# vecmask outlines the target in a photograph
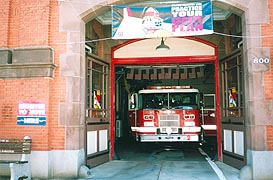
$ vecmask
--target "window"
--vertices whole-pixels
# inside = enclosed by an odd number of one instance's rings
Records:
[[[144,93],[139,95],[139,108],[142,109],[186,109],[199,108],[199,94],[197,93]]]
[[[87,109],[88,113],[87,114],[88,117],[92,117],[93,120],[96,120],[96,118],[107,118],[109,113],[107,108],[108,106],[107,98],[108,90],[108,65],[96,60],[92,58],[88,58],[87,80]]]
[[[216,110],[215,98],[215,94],[204,94],[203,97],[203,106],[204,110]]]
[[[223,118],[229,118],[233,117],[232,121],[237,121],[235,120],[244,116],[243,99],[243,82],[242,57],[240,53],[240,52],[234,54],[221,62],[221,68],[222,90],[222,114]]]

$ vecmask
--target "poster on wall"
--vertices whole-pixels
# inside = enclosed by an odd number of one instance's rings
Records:
[[[17,121],[17,125],[30,125],[45,126],[46,124],[46,107],[44,102],[30,101],[32,102],[27,101],[23,101],[18,103],[18,108]]]
[[[211,1],[204,1],[206,2],[201,2],[182,4],[175,4],[167,6],[153,7],[132,7],[117,5],[112,6],[112,39],[125,39],[148,38],[159,37],[182,36],[189,36],[196,35],[213,34],[213,20],[212,5]]]
[[[230,108],[235,107],[237,107],[237,103],[236,92],[236,87],[231,87],[233,88],[229,88],[229,106]]]
[[[93,93],[93,108],[96,109],[101,109],[101,95],[100,90],[94,90]]]

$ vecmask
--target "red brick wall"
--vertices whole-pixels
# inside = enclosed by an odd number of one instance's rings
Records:
[[[49,27],[49,22],[50,0],[44,0],[40,1],[34,0],[12,0],[10,5],[9,22],[9,47],[35,46],[48,45]]]
[[[262,27],[262,35],[264,36],[268,36],[265,38],[263,38],[263,47],[271,48],[270,49],[270,70],[269,72],[265,72],[264,77],[265,94],[265,98],[272,101],[273,99],[273,58],[272,60],[273,54],[273,38],[272,34],[273,30],[273,10],[272,12],[273,6],[273,2],[272,0],[268,0],[268,9],[270,20],[270,22]],[[267,126],[266,130],[267,142],[267,150],[273,151],[273,123],[271,126]]]
[[[8,0],[4,1],[0,1],[0,15],[1,13],[0,20],[1,23],[0,28],[0,47],[3,48],[7,48],[8,44],[8,34],[9,18],[9,11],[10,5]]]
[[[273,62],[272,64],[273,58],[272,60],[273,54],[273,33],[272,35],[273,29],[273,10],[272,12],[273,6],[273,2],[272,0],[268,0],[268,10],[270,18],[270,20],[269,24],[263,25],[262,28],[262,36],[268,36],[265,38],[263,38],[263,47],[271,48],[270,49],[270,69],[271,71],[265,73],[264,77],[265,89],[265,95],[266,99],[271,100],[273,100]]]
[[[266,133],[267,131],[267,148],[269,151],[273,151],[273,125],[271,126],[267,126]]]
[[[38,79],[10,80],[0,81],[1,87],[3,87],[0,92],[0,106],[1,110],[0,115],[0,136],[6,138],[22,138],[27,135],[33,139],[33,148],[39,150],[43,150],[48,149],[48,145],[47,141],[49,134],[48,132],[49,126],[21,126],[17,125],[17,119],[18,101],[36,101],[38,100],[46,103],[46,112],[48,112],[48,106],[49,108],[48,99],[49,99],[48,86],[49,79],[45,79],[37,78]]]
[[[30,136],[33,140],[33,150],[41,150],[64,149],[65,141],[65,130],[64,126],[59,125],[59,103],[65,101],[66,91],[65,79],[59,76],[59,60],[60,54],[64,53],[66,46],[64,45],[60,45],[56,42],[66,42],[66,34],[59,32],[59,8],[56,0],[6,0],[0,2],[1,23],[0,30],[0,48],[9,48],[41,46],[51,46],[54,51],[54,62],[57,66],[53,79],[47,78],[12,79],[10,80],[6,80],[0,79],[0,138],[22,138],[26,135]],[[41,101],[46,103],[46,126],[23,126],[17,125],[18,101]]]

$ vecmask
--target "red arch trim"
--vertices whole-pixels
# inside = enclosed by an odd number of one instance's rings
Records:
[[[219,90],[218,83],[219,85],[218,64],[218,50],[217,46],[209,42],[199,38],[193,37],[180,37],[185,38],[191,40],[197,41],[212,47],[214,48],[215,55],[211,56],[186,56],[180,57],[182,56],[176,57],[158,57],[150,58],[152,57],[136,58],[114,58],[114,52],[119,49],[127,45],[139,41],[146,39],[135,39],[127,41],[126,42],[112,48],[111,53],[112,60],[111,67],[111,121],[110,150],[110,159],[113,159],[114,155],[115,127],[115,121],[114,123],[115,115],[115,105],[114,107],[115,101],[115,65],[153,65],[157,64],[157,65],[181,63],[210,63],[214,64],[215,68],[215,84],[216,104],[217,124],[218,134],[217,132],[218,154],[218,159],[220,160],[222,159],[221,154],[221,144],[220,121],[220,108],[219,110],[220,104],[219,94]]]

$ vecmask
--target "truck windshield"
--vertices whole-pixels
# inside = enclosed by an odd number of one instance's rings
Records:
[[[140,94],[139,97],[139,109],[194,109],[199,108],[199,95],[200,94],[191,92],[192,93],[166,93]]]

